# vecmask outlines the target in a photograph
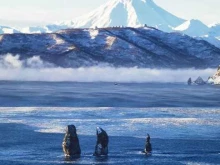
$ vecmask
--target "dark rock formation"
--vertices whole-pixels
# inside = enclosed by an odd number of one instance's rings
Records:
[[[191,85],[192,83],[192,79],[190,77],[187,82],[188,85]]]
[[[78,137],[76,131],[76,127],[73,125],[68,125],[66,129],[66,133],[62,144],[63,150],[66,157],[79,157],[81,153],[81,151]]]
[[[152,151],[152,146],[150,140],[150,136],[149,133],[146,139],[146,143],[144,152],[147,154],[150,154]]]
[[[203,85],[207,83],[200,77],[198,77],[194,82],[194,84],[199,85]]]
[[[97,133],[97,140],[95,148],[94,156],[108,155],[108,145],[109,139],[107,134],[106,131],[105,131],[101,128],[99,127],[98,126],[96,131]]]

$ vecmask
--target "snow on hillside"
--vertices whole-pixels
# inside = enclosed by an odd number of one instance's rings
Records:
[[[61,24],[55,23],[57,24],[51,24],[44,26],[41,27],[41,26],[28,27],[24,28],[21,29],[21,32],[24,33],[30,34],[35,33],[52,33],[62,29],[67,29],[71,27],[68,24],[68,22],[66,25],[62,23]]]
[[[20,33],[19,31],[13,28],[5,26],[0,26],[0,34],[7,34]]]
[[[217,23],[209,25],[210,30],[209,35],[217,38],[220,38],[220,23]]]
[[[53,31],[51,31],[47,28],[45,27],[36,26],[34,27],[28,27],[21,29],[21,32],[24,33],[49,33]]]
[[[90,13],[72,20],[59,22],[43,26],[38,26],[22,28],[21,30],[17,30],[13,28],[0,26],[0,34],[11,33],[28,33],[28,34],[35,33],[52,33],[63,29],[80,28],[92,28],[99,27],[97,28],[110,27],[142,27],[145,25],[153,27],[166,32],[179,32],[194,37],[199,40],[205,40],[216,46],[220,48],[220,24],[215,24],[208,26],[198,20],[194,20],[194,19],[186,21],[172,14],[158,6],[153,0],[110,0],[105,4],[104,4]]]
[[[201,37],[196,37],[196,39],[200,40],[204,40],[210,43],[219,48],[220,48],[220,39],[216,37],[208,36],[210,35],[206,35]]]
[[[68,25],[71,27],[80,28],[84,28],[105,27],[121,26],[132,27],[136,27],[143,26],[145,23],[146,25],[158,28],[164,31],[171,31],[171,28],[179,25],[184,22],[184,20],[175,16],[156,5],[152,0],[111,0],[97,9],[88,14],[73,20],[72,24]],[[64,21],[62,24],[66,24]]]
[[[194,20],[189,20],[185,22],[179,26],[173,29],[175,31],[186,34],[190,36],[194,37],[199,40],[204,40],[210,43],[219,48],[220,48],[220,24],[215,24],[208,26],[201,22],[201,21],[192,19]]]
[[[179,26],[173,29],[175,30],[191,36],[194,37],[207,35],[209,32],[209,27],[207,26],[203,23],[201,21],[192,19],[193,20],[189,20],[185,22]]]
[[[205,68],[218,66],[220,61],[220,50],[207,42],[197,40],[189,36],[178,33],[166,33],[150,27],[138,28],[128,28],[109,28],[87,29],[74,29],[62,30],[55,33],[37,34],[24,34],[0,35],[0,56],[9,53],[14,55],[19,54],[21,55],[23,59],[38,55],[43,60],[61,67],[75,67],[73,68],[102,65],[121,67],[160,68]]]
[[[80,28],[111,27],[119,26],[130,27],[138,27],[142,26],[146,24],[164,31],[168,32],[172,31],[172,28],[177,26],[186,21],[175,16],[156,5],[152,0],[110,0],[105,4],[86,15],[73,19],[74,20],[60,22],[42,27],[28,27],[21,30],[24,33],[39,33],[52,32],[63,29],[72,28]]]

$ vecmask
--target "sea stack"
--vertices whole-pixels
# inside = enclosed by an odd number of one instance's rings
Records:
[[[81,151],[78,137],[76,131],[76,127],[73,125],[68,125],[66,128],[66,132],[62,145],[64,153],[66,157],[79,157],[81,153]]]
[[[200,77],[198,77],[194,82],[194,84],[199,85],[205,85],[207,83]]]
[[[190,77],[187,82],[188,85],[191,85],[192,83],[192,79]]]
[[[94,156],[103,156],[101,155],[107,156],[108,154],[108,146],[109,140],[108,135],[102,128],[98,127],[97,128],[96,130],[97,140],[95,148]]]
[[[148,133],[146,140],[145,148],[144,153],[149,154],[151,154],[152,150],[152,148],[150,140],[150,136]]]

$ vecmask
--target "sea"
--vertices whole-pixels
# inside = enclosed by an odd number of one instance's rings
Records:
[[[91,82],[52,82],[30,81],[0,81],[0,165],[61,165],[80,164],[133,165],[150,165],[216,165],[220,164],[220,86],[209,85],[197,86],[195,85],[189,86],[185,83],[170,83],[166,82],[162,83],[155,83]],[[66,126],[72,124],[76,126],[82,152],[81,157],[74,159],[66,159],[62,150],[62,143],[64,136]],[[100,126],[109,134],[109,155],[106,157],[93,157],[96,141],[96,127]],[[141,152],[144,150],[147,133],[150,134],[153,151],[151,155],[146,155]]]

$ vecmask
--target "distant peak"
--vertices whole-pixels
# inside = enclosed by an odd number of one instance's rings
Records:
[[[200,21],[196,19],[192,19],[187,21],[193,22],[197,22]]]
[[[220,23],[218,22],[216,22],[211,24],[210,23],[209,27],[213,27],[220,26]]]
[[[183,32],[183,33],[188,35],[191,36],[195,37],[198,36],[204,36],[208,34],[209,30],[208,26],[206,25],[202,22],[200,20],[192,19],[193,20],[189,20],[185,22],[179,26],[175,28],[174,29],[174,30]]]
[[[202,23],[203,24],[200,20],[196,19],[193,19],[189,20],[189,22],[196,23]]]
[[[158,28],[158,29],[170,32],[172,27],[175,27],[183,23],[185,20],[175,16],[156,4],[153,0],[109,0],[108,2],[102,5],[96,9],[87,14],[72,20],[71,27],[79,28],[108,27],[122,26],[131,27],[138,27],[142,26],[146,24],[146,25]]]

